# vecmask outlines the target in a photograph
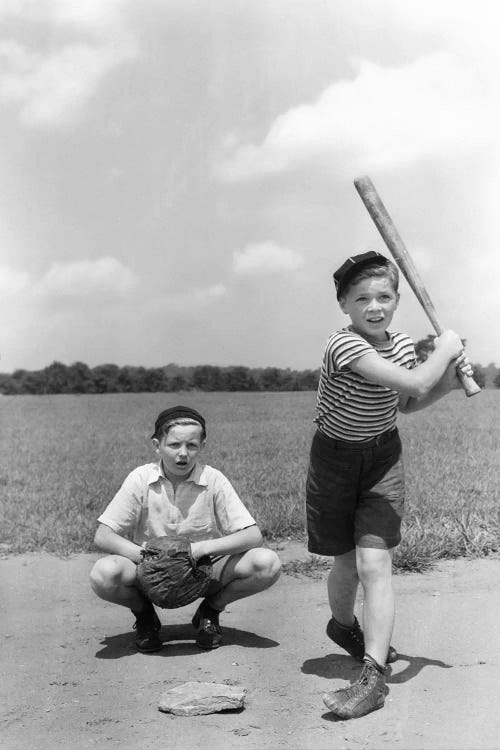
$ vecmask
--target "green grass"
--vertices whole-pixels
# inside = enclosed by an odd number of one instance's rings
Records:
[[[315,393],[243,393],[131,394],[0,397],[0,501],[3,522],[0,532],[0,551],[11,553],[43,550],[61,555],[92,550],[96,519],[132,468],[153,458],[149,437],[157,412],[176,401],[198,407],[207,418],[209,436],[204,459],[226,473],[255,516],[267,539],[291,538],[305,540],[304,496],[309,447],[314,428],[312,422]],[[434,407],[417,414],[399,417],[405,453],[407,485],[407,513],[404,525],[404,539],[395,556],[395,567],[401,570],[423,570],[439,558],[486,555],[498,550],[500,534],[499,488],[500,452],[500,391],[490,390],[470,400],[456,391]],[[320,569],[327,561],[312,559],[305,567]]]

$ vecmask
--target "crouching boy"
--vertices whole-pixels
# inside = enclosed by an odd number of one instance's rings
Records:
[[[90,576],[92,589],[102,599],[131,609],[135,619],[135,644],[140,652],[155,652],[163,646],[159,636],[161,623],[153,605],[138,588],[136,580],[136,566],[141,560],[141,551],[149,539],[161,536],[181,536],[190,540],[193,559],[210,556],[213,565],[211,585],[191,621],[197,632],[196,643],[202,649],[218,648],[222,641],[222,630],[219,623],[219,614],[232,602],[267,589],[278,580],[281,565],[278,556],[271,550],[261,547],[262,535],[255,521],[225,476],[219,470],[199,462],[200,453],[205,444],[206,434],[205,418],[195,410],[184,406],[175,406],[161,412],[156,421],[152,441],[159,460],[139,467],[132,471],[100,517],[94,543],[109,555],[96,561]]]

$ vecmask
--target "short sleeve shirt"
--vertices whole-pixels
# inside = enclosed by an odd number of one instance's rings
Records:
[[[325,349],[318,388],[316,421],[320,430],[330,437],[353,442],[369,439],[394,428],[396,423],[399,399],[399,393],[381,385],[367,381],[364,377],[351,369],[351,364],[362,356],[375,351],[382,357],[399,366],[410,369],[416,365],[415,349],[412,341],[406,334],[389,332],[386,342],[371,344],[362,337],[348,328],[333,333],[328,341]]]
[[[98,520],[122,536],[130,537],[136,544],[143,546],[150,538],[161,536],[183,536],[193,542],[222,537],[256,524],[256,522],[226,477],[219,471],[207,465],[196,464],[189,478],[178,485],[176,491],[165,475],[160,463],[150,463],[139,467],[131,472]]]

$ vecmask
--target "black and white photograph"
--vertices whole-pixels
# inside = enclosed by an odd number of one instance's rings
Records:
[[[235,750],[500,750],[500,335],[498,195],[500,180],[500,8],[492,0],[9,0],[0,0],[0,741],[1,750]]]

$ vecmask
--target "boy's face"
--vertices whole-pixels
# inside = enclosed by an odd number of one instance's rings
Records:
[[[350,286],[339,302],[342,311],[350,316],[353,330],[369,340],[386,341],[386,331],[390,324],[399,301],[399,297],[388,278],[384,277],[372,277],[364,279]]]
[[[167,435],[163,436],[160,440],[153,438],[155,449],[162,461],[165,473],[182,479],[187,477],[191,472],[196,462],[198,455],[204,446],[205,442],[202,438],[202,428],[198,425],[174,425],[169,430]]]

